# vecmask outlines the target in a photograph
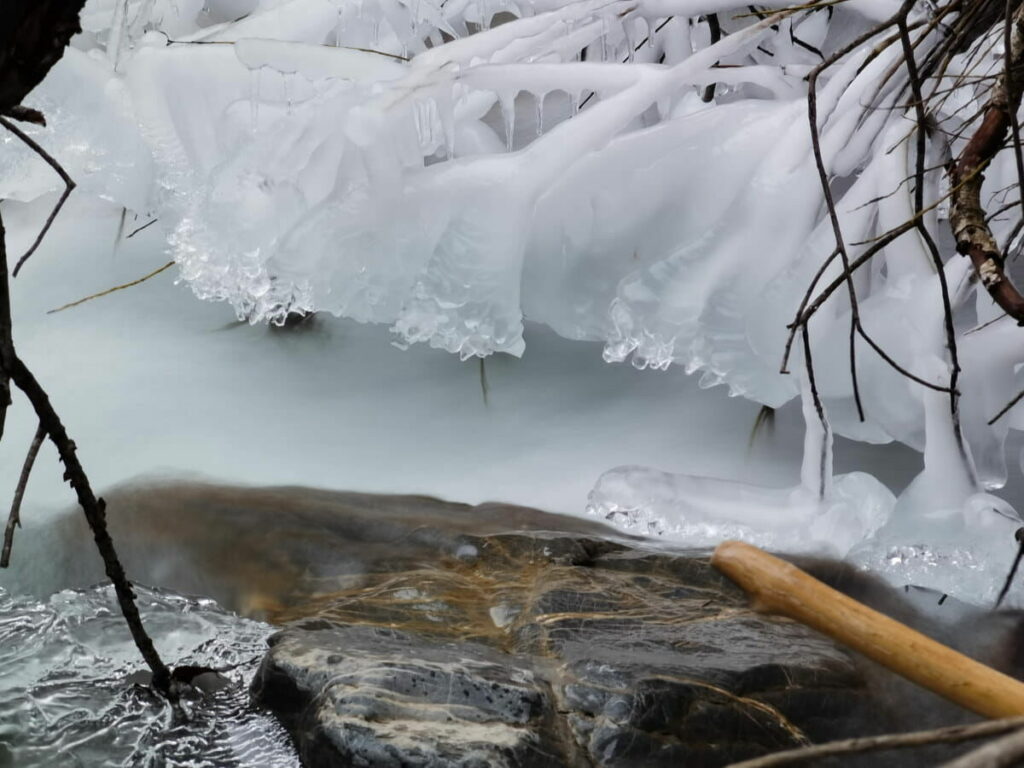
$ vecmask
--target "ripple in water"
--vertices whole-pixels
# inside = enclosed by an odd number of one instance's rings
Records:
[[[233,684],[213,693],[199,694],[184,703],[178,715],[161,699],[130,679],[144,668],[117,607],[112,586],[59,592],[44,602],[0,592],[0,768],[298,768],[299,763],[285,731],[274,718],[251,707],[246,686],[264,653],[271,626],[228,613],[212,601],[188,598],[168,592],[138,588],[139,605],[146,625],[166,663],[172,666],[201,665],[223,670]]]

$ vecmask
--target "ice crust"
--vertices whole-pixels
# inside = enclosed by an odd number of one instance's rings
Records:
[[[45,600],[12,596],[0,589],[0,610],[5,618],[0,627],[0,707],[5,759],[19,768],[49,768],[56,765],[96,768],[185,765],[195,768],[236,768],[258,765],[262,768],[298,768],[300,762],[283,727],[270,715],[252,709],[246,684],[263,656],[272,627],[228,613],[209,601],[136,586],[141,614],[165,661],[173,665],[197,665],[224,670],[232,685],[217,692],[184,696],[177,712],[138,677],[142,664],[119,610],[112,586],[60,591]]]
[[[523,318],[546,324],[566,338],[602,342],[605,360],[659,371],[677,364],[711,385],[775,408],[802,396],[808,427],[804,478],[792,489],[760,488],[639,468],[612,469],[595,487],[590,509],[620,524],[694,544],[734,535],[781,549],[828,549],[970,598],[991,590],[981,581],[948,584],[930,562],[956,540],[958,562],[973,562],[990,582],[1011,556],[1016,515],[989,493],[1007,482],[1007,432],[1024,427],[1020,407],[992,426],[986,422],[1021,386],[1022,347],[947,241],[940,244],[958,332],[962,435],[942,427],[934,394],[900,375],[860,339],[856,343],[864,421],[854,406],[849,359],[850,305],[845,290],[836,291],[809,326],[818,386],[829,425],[823,434],[800,373],[805,361],[798,340],[785,374],[780,369],[787,328],[834,242],[809,145],[805,76],[820,59],[802,42],[827,53],[894,10],[892,2],[854,2],[776,22],[731,13],[742,6],[722,0],[129,0],[89,0],[73,48],[27,102],[48,114],[48,128],[29,127],[88,193],[158,218],[181,276],[200,298],[226,301],[247,321],[282,323],[293,312],[323,312],[392,327],[398,346],[422,342],[463,357],[524,353]],[[913,120],[899,108],[902,80],[891,77],[897,45],[872,56],[870,43],[823,76],[817,94],[822,161],[835,189],[840,226],[854,260],[876,236],[912,215]],[[912,231],[884,248],[854,279],[864,328],[900,365],[945,387],[950,370],[937,268],[919,235]],[[923,475],[897,500],[878,482],[860,473],[831,477],[831,431],[860,441],[905,443],[925,452]],[[7,136],[0,147],[0,196],[27,201],[62,187],[50,170]],[[966,54],[953,64],[974,78],[999,70],[1001,59]],[[966,84],[944,103],[948,114],[975,112],[981,92]],[[987,194],[1016,180],[1005,152],[987,171]],[[720,11],[728,35],[713,45],[701,15]],[[941,170],[925,174],[925,204],[941,199]],[[837,258],[821,272],[810,301],[841,273]],[[934,232],[946,228],[940,204],[926,214]],[[941,151],[930,148],[926,168],[942,167]],[[1010,224],[996,220],[996,238],[1008,238]],[[712,102],[700,97],[714,83]]]

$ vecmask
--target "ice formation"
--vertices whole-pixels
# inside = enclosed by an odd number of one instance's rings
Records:
[[[989,419],[1020,387],[1021,344],[948,242],[940,242],[962,361],[961,432],[941,426],[935,398],[884,361],[861,339],[856,340],[864,419],[857,416],[849,361],[850,301],[842,289],[831,296],[808,326],[821,400],[829,421],[824,437],[799,375],[779,372],[788,328],[812,281],[811,302],[842,272],[838,258],[821,267],[835,245],[809,146],[807,76],[817,62],[899,7],[893,0],[862,0],[771,16],[718,0],[89,0],[73,49],[29,100],[48,115],[49,127],[29,130],[64,163],[84,191],[158,217],[182,277],[200,297],[227,301],[249,321],[282,322],[290,312],[319,311],[391,326],[400,345],[423,342],[465,357],[522,353],[524,316],[568,338],[603,342],[605,359],[658,370],[673,364],[773,408],[802,396],[809,426],[805,478],[791,490],[761,489],[640,469],[614,470],[600,480],[591,507],[621,522],[697,543],[732,534],[783,548],[825,546],[840,554],[940,545],[918,529],[967,527],[1003,554],[1016,516],[986,494],[1007,482],[1007,432],[1024,427],[1024,408],[991,425]],[[852,260],[913,212],[913,115],[907,113],[897,45],[876,50],[870,40],[821,77],[816,100],[822,162],[833,183],[840,226]],[[949,369],[938,270],[915,230],[885,246],[854,278],[864,328],[900,365],[920,376],[948,382]],[[829,432],[868,442],[902,441],[925,452],[925,471],[898,502],[866,475],[830,476]],[[942,103],[940,119],[978,112],[987,88],[979,77],[1001,71],[999,50],[985,55],[982,40],[952,63],[949,73],[971,75]],[[51,172],[7,136],[0,153],[0,196],[25,200],[59,187]],[[925,165],[925,220],[934,232],[946,231],[941,163],[960,148],[932,143]],[[987,169],[987,193],[997,208],[1016,175],[1008,152]],[[955,482],[942,464],[960,466],[966,478],[938,502],[931,490]],[[715,42],[705,18],[717,13],[725,35]],[[992,224],[998,238],[1018,237],[998,216]],[[798,373],[804,361],[796,348],[788,368]]]
[[[140,683],[136,650],[120,614],[111,586],[58,592],[42,602],[28,597],[13,597],[0,588],[0,607],[5,619],[0,628],[0,716],[3,722],[5,760],[22,768],[45,768],[56,765],[119,768],[126,766],[187,765],[196,768],[236,768],[250,764],[268,768],[296,768],[300,764],[285,730],[270,714],[256,711],[250,704],[246,682],[257,669],[273,627],[226,612],[210,600],[194,599],[168,592],[138,588],[140,610],[164,657],[176,665],[196,665],[227,670],[231,685],[210,695],[184,697],[177,712]]]

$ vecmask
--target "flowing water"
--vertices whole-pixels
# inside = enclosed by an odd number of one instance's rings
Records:
[[[0,768],[298,768],[298,760],[283,727],[271,716],[251,707],[246,687],[265,650],[272,626],[229,613],[210,600],[189,598],[159,590],[138,589],[142,617],[166,662],[173,666],[191,664],[220,669],[231,684],[217,691],[196,694],[183,701],[178,712],[137,682],[143,667],[118,609],[111,587],[101,587],[61,591],[45,600],[13,596],[0,589]]]

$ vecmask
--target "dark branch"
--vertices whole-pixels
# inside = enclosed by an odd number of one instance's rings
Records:
[[[46,392],[16,353],[11,335],[10,298],[4,225],[0,216],[0,366],[9,378],[27,397],[39,420],[40,426],[54,445],[65,468],[64,476],[76,494],[104,563],[106,573],[113,583],[119,604],[137,648],[152,671],[154,687],[173,700],[175,694],[171,686],[170,672],[161,659],[143,625],[135,600],[135,593],[123,569],[106,526],[105,503],[95,496],[87,476],[76,454],[76,447],[51,403]]]
[[[16,526],[21,527],[20,510],[27,483],[43,440],[46,436],[46,432],[41,423],[36,432],[27,454],[15,492],[7,524],[5,530],[2,553],[0,553],[0,568],[5,568],[9,566],[10,556]]]
[[[61,165],[36,142],[15,125],[5,118],[0,117],[0,124],[15,135],[51,166],[64,182],[65,188],[58,201],[32,245],[18,261],[13,270],[12,275],[16,278],[22,266],[37,249],[63,206],[76,185]]]
[[[901,749],[940,744],[951,744],[1017,732],[1024,726],[1024,716],[965,725],[960,725],[931,730],[906,733],[855,738],[787,750],[734,764],[729,768],[775,768],[821,760],[827,757],[893,749]]]

